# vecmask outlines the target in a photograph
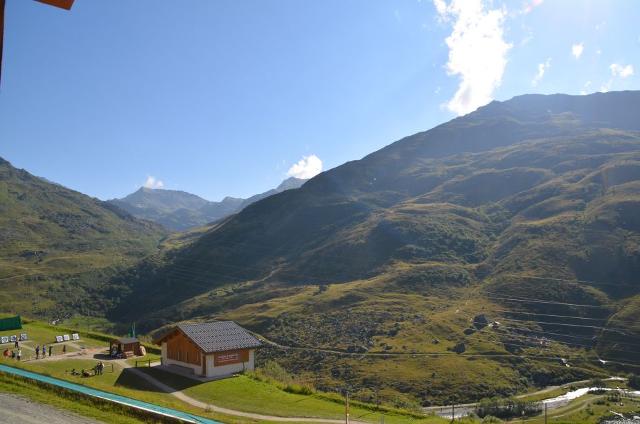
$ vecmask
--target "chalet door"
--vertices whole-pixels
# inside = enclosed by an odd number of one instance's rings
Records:
[[[202,362],[203,360],[202,368],[202,372],[203,376],[207,377],[207,359],[206,355],[202,355]]]

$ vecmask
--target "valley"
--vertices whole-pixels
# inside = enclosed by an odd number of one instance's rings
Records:
[[[123,332],[133,322],[143,332],[154,336],[178,321],[232,319],[270,341],[258,354],[258,366],[275,362],[299,381],[325,393],[348,389],[354,400],[413,411],[429,406],[472,402],[491,397],[504,398],[578,380],[607,377],[640,369],[636,356],[640,343],[639,313],[640,230],[637,211],[640,198],[640,93],[613,92],[586,96],[521,96],[505,102],[494,102],[470,114],[392,144],[379,151],[316,176],[302,186],[270,195],[221,220],[181,233],[169,234],[158,225],[135,217],[116,206],[65,190],[3,164],[4,210],[3,234],[15,233],[0,259],[7,265],[2,291],[10,310],[49,319],[91,316],[103,321],[106,329]],[[37,214],[33,210],[54,210],[67,203],[39,194],[52,191],[87,206],[71,215]],[[41,226],[50,226],[50,234],[60,234],[59,244],[49,234],[38,240]],[[42,294],[26,303],[19,287]],[[105,220],[128,231],[98,226]],[[35,222],[18,218],[24,209]]]

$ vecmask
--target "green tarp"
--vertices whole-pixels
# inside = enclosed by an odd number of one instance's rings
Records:
[[[1,319],[0,320],[0,331],[6,330],[10,330],[21,329],[22,327],[21,318],[18,314],[17,316]]]

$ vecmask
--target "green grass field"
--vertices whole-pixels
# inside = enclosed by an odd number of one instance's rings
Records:
[[[188,378],[168,373],[158,369],[143,369],[149,374],[182,391],[189,396],[204,402],[209,402],[218,406],[250,412],[287,417],[293,416],[338,419],[344,419],[344,405],[338,397],[334,400],[320,394],[305,395],[287,392],[272,384],[257,380],[243,375],[231,378],[199,384]],[[427,417],[419,418],[414,416],[385,411],[376,411],[372,404],[369,409],[351,405],[350,414],[352,419],[360,421],[379,422],[380,418],[384,415],[385,422],[396,423],[443,423],[447,421],[436,417]]]
[[[309,394],[292,393],[284,390],[285,385],[262,379],[252,375],[245,375],[204,383],[157,369],[145,367],[138,368],[195,399],[221,407],[248,412],[286,417],[310,417],[341,420],[344,416],[344,405],[340,396],[336,394],[317,392]],[[85,378],[72,375],[70,369],[80,370],[93,368],[99,359],[70,358],[42,361],[18,361],[3,357],[0,361],[6,364],[118,394],[220,420],[226,423],[246,423],[254,420],[215,414],[192,406],[166,393],[161,392],[126,369],[121,362],[107,361],[104,375]],[[384,421],[393,424],[434,424],[447,422],[447,420],[432,416],[420,416],[415,413],[386,407],[379,410],[372,404],[353,402],[350,412],[353,420],[377,423],[384,416]],[[597,417],[607,413],[606,402],[596,396],[589,395],[573,402],[566,407],[553,411],[553,415],[560,418],[554,422],[572,423],[595,422]],[[84,406],[69,405],[68,401],[52,392],[40,393],[42,389],[22,381],[17,382],[5,376],[0,381],[0,391],[23,394],[45,403],[50,403],[83,414]],[[59,334],[67,334],[59,328],[34,321],[24,324],[23,330],[3,331],[0,335],[27,333],[31,340],[22,344],[26,358],[34,344],[50,343]],[[107,347],[106,335],[81,333],[82,339],[73,348]],[[385,367],[379,371],[389,374],[400,373],[396,377],[409,381],[417,377],[407,372],[407,367],[394,366],[395,361],[384,361]],[[527,395],[526,400],[538,400],[563,394],[572,387],[560,387],[540,395]],[[638,411],[638,401],[629,401],[615,410],[622,412]],[[151,353],[143,358],[132,358],[125,362],[132,367],[136,360],[158,360],[158,354]],[[110,422],[112,411],[108,409],[97,412],[95,418]],[[409,368],[415,369],[418,375],[422,375],[424,370],[418,372],[422,361],[408,356],[407,360],[417,362]],[[361,367],[373,366],[364,360]],[[528,420],[533,423],[542,422],[537,418]],[[462,361],[458,366],[463,366],[465,359],[453,357]],[[474,419],[468,418],[466,422],[472,423]],[[135,417],[129,422],[139,422]],[[620,382],[609,382],[615,386]]]
[[[86,348],[108,347],[106,342],[93,337],[85,332],[77,331],[82,338],[78,341],[72,341],[60,343],[56,343],[55,337],[59,335],[70,334],[74,331],[64,328],[59,328],[35,321],[31,321],[23,324],[23,328],[19,330],[10,330],[0,331],[0,336],[5,336],[18,335],[25,332],[28,336],[28,340],[20,343],[24,360],[35,358],[35,346],[41,345],[53,346],[53,355],[62,353],[64,344],[67,352],[74,352]],[[14,343],[0,344],[0,349],[3,351],[7,349],[14,350]]]

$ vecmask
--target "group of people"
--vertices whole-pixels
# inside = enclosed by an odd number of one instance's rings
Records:
[[[92,369],[93,373],[93,375],[89,370],[83,369],[79,372],[74,368],[70,371],[71,375],[77,376],[88,377],[98,375],[102,375],[104,370],[104,363],[100,360],[97,365]],[[69,371],[65,371],[65,372],[69,372]]]
[[[22,350],[20,347],[20,343],[18,338],[16,338],[14,342],[14,350],[10,351],[7,347],[4,351],[3,354],[4,357],[10,357],[13,359],[21,360],[22,356]]]
[[[6,348],[3,352],[3,357],[10,357],[13,359],[22,360],[22,349],[20,346],[20,342],[16,339],[14,343],[14,349]],[[53,345],[42,344],[42,347],[38,344],[35,349],[36,359],[44,358],[48,355],[49,357],[53,356]],[[63,345],[62,350],[62,354],[66,353],[66,345]]]
[[[18,348],[14,350],[10,350],[7,348],[4,350],[3,355],[5,357],[10,357],[13,359],[21,360],[22,356],[22,350],[19,346]]]
[[[36,359],[40,359],[40,353],[42,356],[42,358],[45,358],[47,354],[47,348],[46,344],[43,344],[41,348],[40,345],[36,345],[35,351],[36,355]],[[53,345],[49,345],[48,350],[49,357],[53,355]]]

